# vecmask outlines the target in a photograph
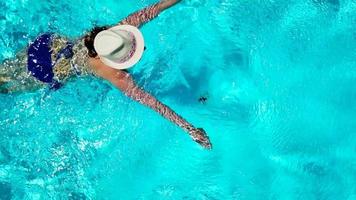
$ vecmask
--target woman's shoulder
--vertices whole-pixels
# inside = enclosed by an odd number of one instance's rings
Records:
[[[83,38],[79,38],[81,39],[77,39],[74,43],[73,50],[72,64],[78,74],[82,75],[80,76],[87,75],[96,75],[95,70],[91,67],[90,62],[90,58],[88,54],[88,50],[85,45],[84,43],[84,39]]]

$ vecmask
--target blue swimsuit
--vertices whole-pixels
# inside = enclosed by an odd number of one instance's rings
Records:
[[[69,59],[73,57],[73,43],[67,42],[67,46],[61,49],[55,57],[56,59],[54,62],[52,59],[52,52],[51,47],[53,35],[52,33],[47,33],[38,37],[29,47],[27,53],[28,56],[27,67],[30,72],[32,76],[45,83],[48,83],[51,89],[59,89],[61,85],[60,81],[55,79],[54,75],[53,68],[58,60],[62,57]]]

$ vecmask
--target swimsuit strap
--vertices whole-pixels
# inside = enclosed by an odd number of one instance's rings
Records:
[[[57,55],[56,57],[56,61],[57,61],[63,56],[67,59],[68,59],[72,58],[74,54],[73,52],[73,48],[74,44],[71,42],[67,42],[67,46],[60,50]]]

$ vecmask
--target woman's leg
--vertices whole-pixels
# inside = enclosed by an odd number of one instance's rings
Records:
[[[13,93],[20,92],[31,91],[42,88],[46,85],[36,79],[28,72],[27,67],[27,55],[21,51],[14,59],[9,59],[4,61],[0,66],[0,93]]]

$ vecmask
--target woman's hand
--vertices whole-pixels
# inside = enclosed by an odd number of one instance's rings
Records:
[[[158,4],[161,11],[162,11],[180,2],[182,0],[163,0],[158,3]]]
[[[209,138],[204,130],[200,128],[194,128],[194,126],[188,122],[183,118],[176,113],[170,108],[139,87],[134,81],[130,75],[130,74],[124,71],[114,69],[109,67],[104,64],[98,59],[93,59],[90,63],[94,68],[97,75],[109,81],[126,95],[132,99],[138,102],[151,108],[160,114],[167,119],[171,121],[189,133],[189,134],[193,139],[195,141],[204,147],[208,149],[212,148]]]
[[[135,12],[119,22],[119,25],[130,25],[134,26],[139,27],[151,20],[159,15],[159,13],[170,7],[171,7],[181,1],[182,0],[162,0],[157,3]]]
[[[195,128],[191,130],[190,129],[189,133],[194,141],[198,143],[203,146],[203,147],[207,149],[211,149],[212,147],[212,145],[209,139],[209,138],[204,130],[205,129],[199,128]]]

